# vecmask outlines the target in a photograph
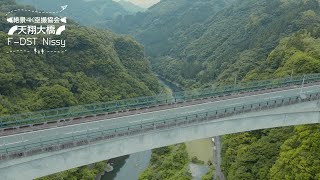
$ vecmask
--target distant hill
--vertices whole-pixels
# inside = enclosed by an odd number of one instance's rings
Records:
[[[114,31],[119,33],[130,34],[145,45],[148,55],[157,56],[164,54],[177,43],[171,40],[174,38],[178,38],[188,29],[193,28],[203,22],[209,17],[213,15],[226,6],[235,0],[192,0],[194,1],[186,0],[162,0],[161,2],[149,8],[148,11],[134,15],[129,15],[119,16],[112,22],[104,24]],[[195,38],[198,36],[194,36],[190,38]]]
[[[125,3],[120,4],[112,0],[62,0],[64,1],[58,0],[15,0],[20,4],[24,4],[31,5],[39,9],[51,11],[55,11],[59,10],[61,5],[68,5],[68,8],[63,12],[59,14],[59,15],[68,17],[76,21],[81,24],[85,25],[96,26],[107,23],[112,20],[119,15],[128,15],[133,13],[140,8],[132,4],[127,3],[124,5]]]
[[[201,86],[219,81],[232,82],[236,75],[238,80],[243,80],[247,73],[251,71],[264,62],[271,51],[277,46],[281,39],[303,29],[307,29],[319,27],[320,8],[318,0],[241,0],[196,0],[192,1],[186,0],[164,0],[150,8],[147,12],[119,17],[111,23],[105,24],[115,32],[133,35],[140,42],[145,45],[147,55],[151,56],[155,71],[169,79],[177,82],[185,86]]]
[[[142,12],[146,10],[145,8],[139,6],[134,4],[129,1],[123,0],[121,0],[116,3],[118,3],[126,10],[129,12],[134,13],[138,12]]]
[[[158,74],[187,88],[199,87],[210,87],[215,84],[224,84],[250,80],[272,79],[282,77],[290,77],[291,73],[297,74],[320,73],[320,0],[238,0],[234,1],[212,0],[163,0],[144,13],[139,13],[134,16],[124,16],[109,24],[110,28],[118,32],[131,34],[145,45],[147,53],[153,61],[153,68]],[[222,170],[227,180],[244,180],[267,179],[275,180],[286,179],[320,179],[320,148],[319,144],[320,138],[319,125],[310,125],[292,127],[269,129],[241,133],[224,136],[222,140]],[[145,174],[156,174],[149,170]]]

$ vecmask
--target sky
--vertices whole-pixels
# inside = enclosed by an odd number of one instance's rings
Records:
[[[148,8],[153,5],[159,2],[161,0],[125,0],[128,1],[139,6],[146,8]]]

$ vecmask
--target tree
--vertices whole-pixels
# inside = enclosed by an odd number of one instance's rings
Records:
[[[65,107],[75,105],[77,102],[75,98],[71,92],[66,88],[60,85],[53,85],[55,86],[47,87],[41,87],[40,86],[38,95],[42,101],[43,105],[42,107],[45,109],[52,109],[60,107]]]
[[[315,179],[320,179],[320,143],[319,145],[320,137],[320,125],[310,125],[308,126],[299,126],[295,128],[295,135],[288,139],[284,143],[281,147],[280,156],[272,167],[270,171],[270,178],[275,180],[282,179],[308,179],[310,180]]]

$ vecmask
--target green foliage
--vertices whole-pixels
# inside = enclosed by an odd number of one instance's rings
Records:
[[[115,100],[140,96],[144,96],[153,95],[161,91],[161,87],[152,73],[147,60],[144,56],[144,51],[142,46],[130,38],[118,36],[108,31],[99,30],[83,27],[69,21],[67,28],[60,37],[66,40],[68,51],[63,54],[40,55],[36,56],[31,53],[21,53],[9,54],[8,51],[13,50],[11,46],[7,46],[7,35],[6,33],[11,25],[6,23],[5,18],[0,18],[0,115],[64,107],[80,104],[94,103],[94,102]],[[96,175],[104,171],[105,167],[105,162],[99,162],[92,166],[85,166],[44,177],[39,179],[80,180],[95,179]],[[26,8],[15,4],[13,0],[5,0],[0,2],[0,15],[4,15],[8,11],[15,9]],[[23,16],[28,14],[19,13],[18,16]],[[49,48],[38,45],[38,48]],[[26,49],[32,51],[32,49],[26,47]],[[50,3],[46,1],[42,3]]]
[[[245,78],[246,80],[271,78],[276,77],[283,77],[290,76],[293,72],[294,74],[315,73],[320,73],[320,66],[319,62],[320,54],[319,48],[320,46],[320,42],[315,32],[319,31],[320,28],[313,28],[308,30],[302,30],[285,38],[281,39],[278,45],[268,56],[266,61],[256,68],[248,73]]]
[[[106,162],[100,162],[95,164],[94,163],[93,167],[84,166],[79,168],[76,168],[66,171],[50,175],[45,177],[39,178],[36,180],[94,180],[97,174],[104,172],[104,171],[106,167]]]
[[[42,102],[42,107],[45,109],[52,109],[57,108],[62,106],[63,107],[71,106],[77,104],[76,101],[75,97],[74,97],[72,92],[71,92],[66,88],[60,85],[55,85],[51,87],[43,87],[39,88],[39,95],[38,95]]]
[[[119,16],[112,22],[100,22],[116,31],[133,35],[146,46],[146,53],[151,57],[154,71],[162,76],[187,88],[202,86],[209,86],[213,83],[232,83],[236,77],[237,81],[245,81],[290,76],[292,72],[298,74],[320,72],[320,9],[318,0],[246,0],[242,1],[224,0],[194,0],[163,0],[145,13],[138,13],[134,16]],[[68,54],[43,58],[19,54],[13,55],[2,53],[12,49],[5,45],[6,34],[0,32],[0,60],[2,65],[0,69],[0,114],[9,114],[14,112],[29,111],[53,107],[102,101],[148,95],[160,90],[145,58],[143,48],[130,37],[119,37],[107,31],[100,31],[77,26],[73,24],[62,38],[68,39]],[[223,138],[222,167],[227,179],[320,179],[319,151],[319,125],[281,128],[228,135]],[[140,179],[191,179],[187,169],[188,159],[184,145],[177,145],[153,150],[150,166],[141,174]],[[68,179],[86,179],[94,176],[87,166],[59,174],[57,178]],[[15,7],[12,0],[0,1],[1,15]],[[4,20],[0,18],[0,30],[7,30],[8,26]],[[49,96],[44,93],[48,91],[53,92]],[[210,173],[203,178],[213,177]]]
[[[195,156],[191,158],[191,162],[195,164],[199,164],[203,165],[204,163],[205,162],[200,160]]]
[[[126,10],[129,12],[134,13],[138,12],[142,12],[146,10],[147,9],[145,9],[142,7],[138,6],[134,4],[129,1],[123,0],[121,0],[116,3],[118,3]]]
[[[185,144],[178,144],[180,145],[175,145],[156,149],[152,150],[152,154],[150,164],[147,169],[142,172],[139,177],[139,180],[161,180],[166,179],[175,180],[173,179],[182,180],[191,180],[191,175],[188,171],[188,166],[189,162],[188,155],[187,153]]]
[[[212,164],[209,166],[209,169],[207,173],[201,177],[201,180],[212,180],[214,176],[213,172],[214,174],[214,168]]]
[[[0,68],[0,92],[1,96],[0,107],[0,115],[70,106],[74,105],[113,100],[152,95],[161,91],[161,87],[152,73],[148,62],[144,55],[144,50],[142,46],[130,38],[118,36],[108,31],[98,30],[88,28],[80,26],[74,23],[69,23],[66,31],[61,35],[61,39],[65,39],[67,44],[68,51],[63,54],[55,54],[34,56],[32,53],[22,53],[8,54],[7,52],[14,49],[6,44],[7,40],[6,30],[11,26],[4,21],[0,21],[0,26],[0,63],[2,64]],[[0,7],[0,12],[5,12],[12,9],[17,9],[20,7],[9,0],[5,2]],[[38,45],[38,48],[49,48]],[[50,50],[54,50],[53,46]]]
[[[280,179],[320,179],[320,146],[319,142],[320,136],[320,130],[319,132],[320,125],[311,125],[309,126],[301,126],[295,127],[295,135],[287,139],[281,147],[279,158],[277,160],[270,170],[270,178],[275,180]]]
[[[286,128],[258,131],[255,132],[261,135],[247,136],[245,138],[242,136],[252,134],[253,132],[225,136],[223,143],[223,169],[228,179],[318,179],[319,175],[320,162],[316,151],[320,153],[320,147],[314,143],[320,141],[320,136],[318,136],[318,125],[311,125],[309,126],[302,126],[293,128]],[[319,37],[317,33],[320,29],[315,27],[307,30],[301,30],[285,38],[282,38],[277,46],[271,52],[268,56],[266,61],[262,63],[244,76],[244,80],[263,79],[269,79],[290,76],[291,74],[320,73],[320,68]],[[248,138],[248,143],[242,142]]]
[[[118,17],[109,27],[118,32],[130,34],[134,36],[146,46],[146,52],[151,58],[154,71],[163,77],[179,84],[186,88],[211,86],[212,82],[221,84],[234,82],[235,78],[239,81],[269,79],[299,74],[320,72],[320,20],[320,8],[318,0],[261,0],[225,1],[219,0],[209,1],[163,0],[147,12],[131,16]],[[314,147],[313,151],[320,152],[320,148],[309,143],[320,141],[316,134],[311,142],[306,136],[298,136],[296,131],[291,128],[277,128],[279,129],[264,130],[225,136],[223,140],[223,170],[227,179],[300,179],[314,179],[318,176],[319,158],[312,156],[302,156],[303,160],[299,163],[300,157],[293,153],[286,154],[282,147],[283,143],[296,136],[308,145],[297,150],[297,146],[288,150],[309,155],[309,147]],[[290,159],[295,159],[294,163],[290,163],[288,168],[284,168]],[[314,126],[306,126],[309,131]],[[154,172],[147,169],[148,174]],[[296,171],[290,172],[290,168]]]
[[[307,29],[310,33],[310,29],[320,27],[319,15],[320,9],[318,0],[299,0],[289,1],[271,0],[267,1],[263,0],[227,1],[223,0],[201,1],[171,0],[161,1],[161,2],[146,12],[138,14],[135,16],[125,16],[107,25],[117,32],[128,33],[134,36],[146,46],[146,53],[151,56],[154,71],[162,76],[183,86],[188,87],[209,86],[213,83],[220,82],[228,83],[233,82],[236,76],[238,81],[245,80],[248,73],[253,71],[264,63],[271,50],[277,46],[282,38],[303,29]],[[312,31],[313,35],[319,34],[319,29]],[[292,40],[298,47],[301,42]],[[258,78],[260,71],[252,76]],[[308,62],[315,61],[308,58],[304,60]],[[262,77],[266,78],[267,72]],[[318,71],[315,68],[311,71]]]
[[[183,40],[185,35],[184,31],[190,27],[190,25],[197,24],[205,21],[210,16],[234,0],[192,0],[194,1],[186,0],[163,0],[144,13],[139,13],[135,15],[127,16],[120,16],[114,20],[104,25],[114,30],[115,32],[131,34],[135,36],[140,41],[145,45],[147,53],[153,56],[164,55],[168,53],[173,46],[184,46],[185,41],[180,44],[175,44],[177,43],[176,39],[181,37]],[[198,33],[195,29],[192,34],[199,34],[203,31],[201,29]],[[189,35],[188,38],[196,38]]]
[[[285,128],[281,129],[275,129],[242,133],[235,135],[228,135],[223,138],[223,145],[222,154],[223,160],[222,167],[227,179],[233,180],[234,179],[250,179],[254,180],[259,179],[263,180],[265,179],[269,179],[269,170],[275,162],[279,151],[280,147],[284,141],[292,135],[292,128]]]

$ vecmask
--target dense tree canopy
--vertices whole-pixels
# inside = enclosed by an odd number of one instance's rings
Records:
[[[67,53],[35,55],[34,53],[26,53],[22,52],[14,53],[6,53],[13,50],[28,50],[33,51],[33,47],[15,47],[7,45],[7,32],[11,25],[7,23],[5,18],[0,18],[0,115],[4,115],[70,106],[105,101],[116,100],[135,97],[152,95],[160,92],[162,88],[157,81],[156,77],[152,73],[147,60],[144,55],[144,50],[141,45],[129,37],[115,35],[109,31],[92,29],[78,25],[69,20],[66,29],[59,38],[66,40],[66,47]],[[86,166],[55,174],[41,179],[88,180],[95,178],[97,174],[103,172],[105,168],[105,162],[101,162],[89,167]],[[15,9],[26,8],[34,9],[31,7],[26,7],[15,4],[14,0],[2,0],[0,3],[0,17],[4,16],[7,12]],[[42,46],[38,44],[36,48],[43,48],[46,50],[60,50],[53,47]],[[16,16],[37,16],[36,14],[20,12]],[[55,39],[57,36],[42,36]]]
[[[279,44],[280,40],[302,29],[306,29],[310,32],[310,28],[318,28],[320,23],[320,8],[318,0],[297,0],[293,1],[285,0],[251,0],[237,1],[227,0],[187,1],[181,0],[177,1],[170,0],[166,0],[153,7],[147,12],[138,14],[134,16],[125,16],[112,23],[105,24],[117,32],[128,33],[134,36],[146,46],[146,53],[151,57],[154,70],[162,76],[188,87],[209,86],[217,81],[230,82],[234,81],[235,76],[239,81],[245,79],[246,74],[254,69],[264,63],[270,52]],[[305,61],[312,61],[308,57]]]
[[[245,81],[286,77],[292,74],[320,73],[320,0],[164,0],[146,12],[133,15],[118,16],[115,20],[101,23],[117,32],[131,34],[145,45],[147,54],[152,60],[153,69],[160,75],[187,88],[211,86],[215,83],[223,84],[233,82],[235,78],[239,81]],[[127,98],[158,93],[161,89],[150,69],[141,45],[128,36],[118,36],[110,32],[87,28],[71,23],[62,38],[67,39],[68,52],[64,54],[55,54],[51,56],[36,56],[29,54],[7,54],[12,48],[6,45],[8,25],[4,19],[0,19],[0,114],[7,114],[102,101]],[[279,128],[234,134],[223,137],[222,168],[227,179],[319,179],[320,166],[319,125]],[[153,150],[150,166],[141,174],[140,179],[191,179],[187,169],[188,160],[184,145],[178,145]],[[64,177],[61,179],[89,179],[94,176],[87,166],[51,176]],[[17,7],[12,0],[2,0],[0,4],[0,16]]]
[[[192,180],[190,172],[189,174],[188,166],[189,162],[188,155],[186,149],[186,145],[184,144],[177,144],[179,145],[170,146],[156,149],[152,150],[152,156],[150,162],[150,164],[147,169],[142,172],[139,178],[141,180],[162,180],[167,179],[188,180]]]
[[[13,47],[6,44],[8,37],[6,33],[10,25],[3,21],[0,21],[0,60],[1,64],[0,71],[0,95],[1,114],[8,114],[28,111],[32,111],[90,103],[101,101],[107,101],[155,94],[160,91],[160,87],[155,76],[151,72],[148,62],[144,56],[144,51],[142,46],[129,37],[123,36],[118,36],[108,31],[98,30],[88,28],[80,26],[74,23],[69,23],[66,30],[59,38],[66,40],[67,45],[65,53],[55,54],[34,55],[33,53],[6,53],[12,50],[32,50],[31,48],[25,47]],[[4,1],[0,7],[0,12],[4,13],[12,9],[16,9],[20,7],[11,1]],[[41,44],[37,47],[46,49],[57,50],[53,47],[48,47]]]
[[[152,60],[153,69],[162,76],[180,84],[185,88],[212,86],[213,83],[223,84],[237,81],[246,81],[287,77],[291,75],[310,73],[320,73],[320,13],[320,0],[254,0],[232,1],[215,0],[186,2],[182,0],[178,1],[166,0],[153,7],[147,12],[131,16],[120,17],[114,24],[109,25],[113,30],[123,33],[128,33],[134,36],[146,46],[146,52]],[[316,153],[320,151],[318,133],[318,126],[302,126],[249,132],[225,136],[223,140],[223,170],[227,179],[319,179],[319,157]],[[196,13],[200,13],[204,16],[198,15],[197,20],[193,21]]]
[[[314,125],[312,126],[301,126],[295,127],[295,135],[287,139],[281,147],[279,158],[277,160],[270,170],[270,178],[275,180],[280,179],[320,179],[320,158],[319,160],[320,152],[320,145],[319,141],[320,137],[320,125]]]

